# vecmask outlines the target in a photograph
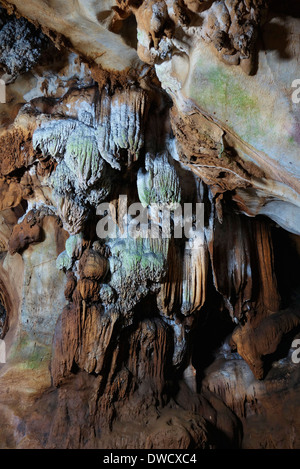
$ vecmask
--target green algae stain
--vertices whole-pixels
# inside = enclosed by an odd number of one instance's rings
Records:
[[[246,139],[250,136],[257,138],[264,134],[264,126],[262,125],[261,106],[258,97],[252,94],[239,84],[235,78],[220,67],[215,65],[208,67],[202,60],[198,60],[195,76],[190,91],[193,100],[213,115],[215,111],[217,116],[222,118],[230,126],[235,123],[241,136]],[[196,86],[196,83],[201,85]]]
[[[287,166],[282,159],[282,154],[289,154],[289,158],[297,165],[299,152],[299,145],[291,133],[295,117],[291,111],[291,104],[286,95],[284,87],[277,83],[273,90],[272,85],[272,78],[268,69],[253,77],[242,74],[240,70],[219,63],[213,58],[208,56],[205,50],[201,50],[197,57],[190,79],[185,88],[185,93],[206,113],[218,122],[221,127],[231,129],[244,141],[286,167],[291,173],[291,166]],[[219,158],[226,157],[220,144]],[[294,170],[293,174],[299,173],[299,169]]]
[[[27,335],[28,334],[23,333],[19,340],[15,344],[10,351],[9,356],[10,363],[14,363],[18,365],[21,369],[29,369],[33,370],[41,367],[48,366],[49,361],[51,357],[51,348],[44,345],[39,344],[31,340]]]

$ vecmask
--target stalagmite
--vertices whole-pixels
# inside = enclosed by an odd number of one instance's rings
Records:
[[[299,288],[300,178],[299,154],[300,28],[298,0],[204,0],[118,0],[94,1],[0,0],[0,423],[0,449],[64,449],[149,450],[167,449],[179,457],[199,449],[300,448]]]

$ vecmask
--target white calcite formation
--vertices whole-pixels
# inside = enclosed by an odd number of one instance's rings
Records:
[[[106,92],[101,94],[99,106],[99,116],[96,131],[96,137],[100,154],[114,169],[121,169],[122,154],[122,150],[126,150],[127,160],[129,164],[137,160],[144,145],[144,127],[148,109],[147,96],[142,90],[137,90],[133,88],[123,91],[116,91],[111,98]]]
[[[62,2],[43,0],[2,0],[0,12],[0,69],[6,100],[0,107],[0,339],[5,341],[6,363],[0,363],[0,448],[151,449],[189,450],[215,448],[300,448],[300,419],[297,414],[300,392],[299,368],[293,350],[299,342],[300,166],[299,1],[235,0],[83,0]]]

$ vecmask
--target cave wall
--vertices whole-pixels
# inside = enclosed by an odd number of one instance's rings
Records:
[[[285,9],[277,1],[255,0],[192,1],[188,0],[119,0],[71,2],[0,0],[0,62],[5,98],[0,110],[0,333],[6,348],[5,363],[0,364],[0,448],[117,448],[122,449],[299,448],[299,363],[293,359],[293,342],[300,337],[299,290],[299,104],[295,100],[294,80],[300,77],[299,49],[300,15],[295,1],[288,1]],[[145,215],[136,238],[129,234],[137,209]],[[172,211],[169,233],[156,209]],[[150,220],[157,228],[156,236],[144,236]],[[191,210],[188,218],[182,208]]]

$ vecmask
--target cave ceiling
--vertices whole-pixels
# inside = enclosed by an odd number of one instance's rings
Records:
[[[300,369],[291,344],[300,339],[299,233],[300,229],[300,8],[297,1],[257,0],[0,0],[0,340],[5,343],[6,354],[0,365],[0,414],[5,426],[0,431],[0,448],[196,448],[241,447],[245,448],[300,447]],[[167,206],[171,225],[167,231],[162,216]],[[133,220],[137,211],[147,217],[137,226]],[[157,235],[147,232],[151,220],[156,220]],[[136,236],[130,236],[129,229],[135,229]]]

